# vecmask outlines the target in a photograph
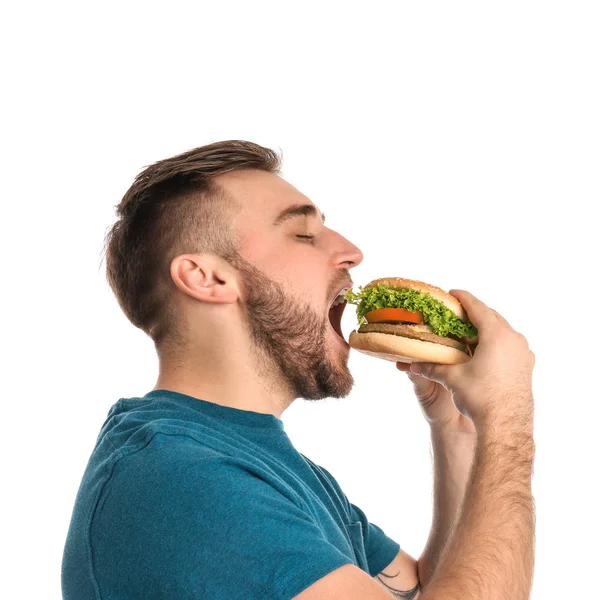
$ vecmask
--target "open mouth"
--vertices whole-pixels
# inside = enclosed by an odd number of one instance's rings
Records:
[[[341,328],[341,321],[343,313],[347,303],[346,301],[341,302],[341,303],[331,307],[329,311],[329,319],[332,326],[334,330],[340,338],[344,339],[343,334]]]

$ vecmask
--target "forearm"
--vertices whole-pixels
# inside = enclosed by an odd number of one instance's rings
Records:
[[[447,542],[451,530],[456,521],[463,498],[473,460],[476,438],[475,434],[458,433],[432,428],[431,433],[434,473],[434,495],[432,525],[426,545],[418,561],[419,582],[423,588],[429,583],[437,565],[443,549]]]
[[[451,532],[429,585],[424,589],[423,600],[453,600],[457,598],[472,600],[483,598],[490,600],[526,600],[530,594],[534,562],[534,531],[535,523],[534,506],[531,490],[531,480],[535,447],[532,436],[528,434],[504,436],[485,432],[478,433],[473,465],[456,525]]]

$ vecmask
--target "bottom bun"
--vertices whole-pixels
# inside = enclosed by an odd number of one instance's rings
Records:
[[[417,362],[429,362],[443,364],[457,364],[469,361],[470,357],[463,351],[437,343],[423,341],[395,335],[375,332],[359,333],[355,330],[350,333],[348,344],[353,348],[365,354],[391,361],[408,363]]]

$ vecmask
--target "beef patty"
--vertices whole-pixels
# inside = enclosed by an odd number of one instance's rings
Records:
[[[402,324],[380,323],[373,323],[359,326],[358,333],[363,333],[376,332],[396,335],[428,342],[431,342],[455,348],[469,354],[466,345],[456,340],[446,337],[436,335],[430,326],[425,324]]]

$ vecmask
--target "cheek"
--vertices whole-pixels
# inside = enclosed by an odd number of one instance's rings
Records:
[[[238,251],[241,256],[247,261],[258,268],[261,268],[261,264],[263,263],[268,251],[268,246],[265,242],[265,238],[254,231],[245,231],[245,230],[239,233],[239,246]]]

